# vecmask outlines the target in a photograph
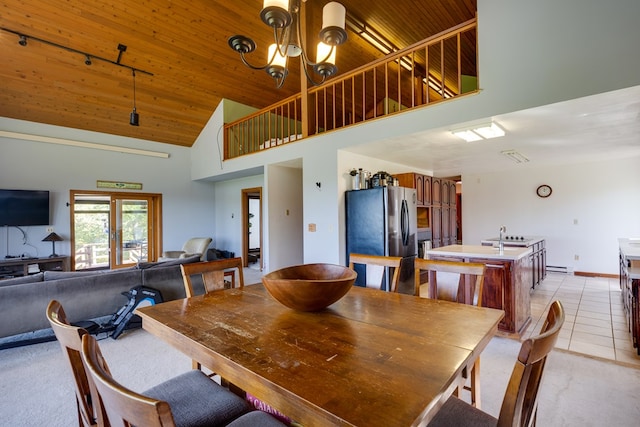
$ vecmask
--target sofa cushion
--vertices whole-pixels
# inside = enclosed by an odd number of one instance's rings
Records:
[[[41,271],[40,273],[23,276],[10,279],[0,280],[0,286],[9,286],[19,284],[32,283],[36,282],[40,282],[44,280],[44,275]]]
[[[105,274],[110,272],[113,270],[93,270],[89,271],[44,271],[44,280],[46,281],[73,278],[88,276],[92,276],[101,274]],[[116,269],[112,271],[117,271]]]
[[[139,269],[162,268],[179,265],[182,264],[186,264],[200,261],[200,255],[194,255],[184,258],[178,258],[167,261],[151,262],[147,262],[139,263],[138,266]]]

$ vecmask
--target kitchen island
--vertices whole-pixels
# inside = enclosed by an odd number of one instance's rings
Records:
[[[499,330],[508,334],[522,335],[531,321],[530,292],[532,280],[532,263],[531,259],[532,247],[506,247],[502,250],[489,246],[463,245],[450,245],[427,251],[427,259],[448,260],[462,262],[484,263],[486,267],[483,290],[483,306],[505,310],[505,316],[499,325]]]
[[[640,356],[640,251],[640,238],[618,238],[619,246],[620,276],[620,286],[622,293],[623,304],[625,312],[630,329],[633,346],[637,349],[637,352]]]

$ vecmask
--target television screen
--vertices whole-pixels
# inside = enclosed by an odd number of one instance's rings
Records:
[[[0,190],[0,226],[20,226],[49,225],[49,191],[15,190]]]

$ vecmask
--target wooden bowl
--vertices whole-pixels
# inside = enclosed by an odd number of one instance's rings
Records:
[[[261,280],[271,296],[282,304],[290,308],[301,311],[319,311],[336,302],[347,293],[355,281],[357,276],[356,272],[344,266],[319,263],[293,266],[274,271],[263,276]]]

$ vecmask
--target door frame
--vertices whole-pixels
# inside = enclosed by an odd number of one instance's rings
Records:
[[[156,193],[141,193],[100,191],[92,190],[70,190],[70,196],[68,205],[70,208],[70,223],[71,265],[70,263],[71,271],[75,271],[75,199],[76,195],[93,195],[109,197],[110,201],[110,227],[113,220],[113,203],[115,199],[143,199],[149,202],[149,222],[148,227],[149,231],[148,236],[149,240],[148,247],[148,261],[156,261],[161,254],[162,242],[162,194]],[[111,249],[113,242],[111,232],[109,238],[109,248]],[[110,251],[110,269],[113,268],[112,263],[113,256]]]
[[[241,190],[242,208],[242,237],[243,235],[242,243],[243,263],[244,267],[248,267],[249,243],[249,200],[257,197],[259,201],[260,219],[259,223],[260,227],[260,234],[259,238],[260,242],[260,251],[259,255],[260,269],[262,271],[264,263],[263,262],[263,220],[262,197],[262,187],[245,188]]]

